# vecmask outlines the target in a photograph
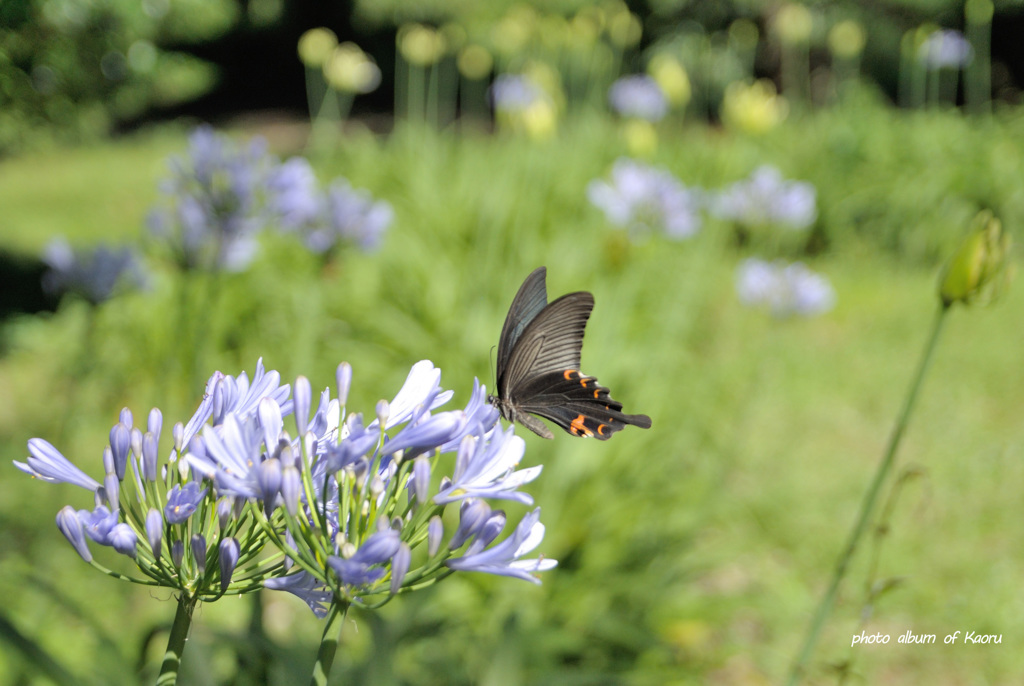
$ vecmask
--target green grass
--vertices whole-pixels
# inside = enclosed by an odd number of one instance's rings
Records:
[[[336,669],[342,683],[447,684],[776,683],[782,680],[825,585],[895,419],[935,311],[936,257],[962,233],[979,202],[992,197],[1012,232],[1020,225],[1019,162],[999,151],[1019,134],[1020,122],[1010,115],[985,126],[949,114],[905,117],[869,107],[859,112],[826,112],[759,140],[698,127],[664,131],[657,159],[688,183],[714,188],[767,161],[818,186],[826,250],[809,263],[831,279],[839,295],[835,311],[816,319],[779,321],[739,306],[733,291],[734,268],[742,257],[723,227],[711,225],[694,241],[627,244],[585,200],[585,186],[620,154],[615,129],[597,120],[580,121],[548,144],[401,130],[388,140],[358,137],[316,162],[322,181],[341,174],[395,205],[396,221],[378,255],[348,254],[335,272],[323,276],[302,252],[276,242],[248,273],[226,277],[202,321],[211,343],[202,354],[206,370],[251,371],[258,355],[288,378],[303,372],[322,388],[343,358],[354,366],[352,405],[370,412],[377,398],[394,395],[412,362],[427,357],[444,370],[442,384],[464,402],[475,375],[489,383],[494,348],[510,298],[529,270],[546,263],[550,296],[587,289],[596,295],[582,362],[630,411],[650,414],[652,430],[627,429],[608,443],[527,435],[526,463],[546,465],[532,489],[548,529],[541,551],[563,563],[538,586],[468,575],[395,601],[375,617],[360,613],[347,628]],[[1024,661],[1013,641],[1024,629],[1019,579],[1024,559],[1021,507],[1024,386],[1018,332],[1024,294],[1014,289],[995,307],[953,312],[901,452],[899,466],[917,470],[900,499],[882,553],[878,575],[906,579],[875,606],[867,631],[937,633],[941,645],[848,648],[858,625],[869,546],[862,548],[813,663],[816,683],[832,683],[826,664],[847,659],[867,683],[1012,683],[1024,673]],[[201,389],[161,375],[163,361],[176,353],[174,280],[161,269],[153,289],[100,307],[89,364],[80,363],[87,322],[85,309],[71,302],[51,317],[25,317],[7,325],[8,352],[0,367],[0,456],[22,460],[27,438],[44,435],[95,476],[109,426],[125,404],[140,418],[154,404],[165,409],[165,423],[187,419]],[[10,467],[0,483],[0,589],[6,617],[74,673],[129,684],[144,632],[173,615],[169,599],[101,577],[82,564],[51,523],[59,507],[90,505],[78,489],[32,482]],[[1,245],[34,252],[58,231],[80,241],[137,239],[167,152],[183,149],[184,137],[174,132],[130,138],[107,146],[0,162]],[[233,674],[232,642],[244,636],[248,603],[223,601],[202,608],[185,661],[211,669],[188,683],[212,683]],[[312,662],[321,628],[300,602],[267,594],[267,628],[284,671],[302,677]],[[1000,646],[943,646],[940,637],[959,629],[1004,634]],[[33,668],[17,657],[0,667],[0,682],[14,682]]]

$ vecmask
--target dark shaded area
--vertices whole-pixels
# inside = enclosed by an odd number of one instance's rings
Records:
[[[0,250],[0,323],[17,313],[33,313],[43,311],[55,311],[58,301],[44,292],[41,285],[41,277],[48,267],[38,259]]]
[[[1024,41],[1020,40],[1024,32],[1024,11],[1020,8],[1013,8],[1004,12],[997,11],[993,18],[991,52],[993,68],[992,83],[994,97],[1018,104],[1020,99],[1021,85],[1024,81]]]
[[[163,44],[162,48],[190,53],[218,66],[222,77],[218,86],[204,97],[177,107],[149,112],[143,120],[126,125],[129,129],[142,122],[188,116],[212,122],[253,110],[278,110],[305,116],[306,108],[304,68],[296,54],[297,41],[304,31],[321,25],[334,30],[340,41],[352,40],[374,57],[382,71],[382,88],[355,99],[353,115],[390,113],[393,109],[393,89],[395,66],[395,26],[370,27],[353,25],[353,1],[327,3],[310,0],[285,2],[281,18],[269,27],[254,27],[245,18],[226,35],[204,44]],[[962,13],[938,17],[922,11],[879,4],[864,5],[869,32],[875,32],[879,40],[869,41],[862,63],[865,71],[895,103],[899,64],[896,54],[900,35],[928,21],[936,21],[946,27],[963,29]],[[1016,102],[1024,72],[1024,43],[1019,39],[1024,26],[1024,13],[1018,8],[997,8],[992,29],[993,97]],[[691,6],[671,16],[657,18],[663,33],[672,31],[672,25],[698,20],[710,31],[723,30],[738,16],[736,6],[714,4]],[[652,10],[640,1],[628,2],[631,10],[649,19]],[[827,64],[831,58],[824,49],[812,55],[813,64]],[[759,72],[778,67],[770,60],[759,59]],[[240,15],[247,17],[247,0],[239,0]]]
[[[255,27],[245,18],[230,32],[215,40],[200,45],[167,43],[159,45],[163,49],[189,53],[219,67],[221,78],[217,87],[200,99],[171,108],[151,111],[143,119],[127,125],[129,129],[142,122],[188,116],[211,122],[253,110],[281,110],[303,116],[307,114],[304,68],[297,55],[298,39],[307,29],[326,26],[337,34],[339,42],[353,41],[374,57],[382,71],[384,85],[375,92],[356,98],[353,113],[390,112],[393,108],[393,89],[395,40],[393,26],[373,31],[355,29],[352,24],[352,2],[348,0],[328,3],[311,0],[284,3],[282,16],[271,26]],[[240,0],[241,16],[247,16],[246,1]]]

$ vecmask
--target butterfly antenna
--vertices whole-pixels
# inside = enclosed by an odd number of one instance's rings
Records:
[[[494,362],[494,355],[496,346],[492,346],[490,350],[490,357],[489,361],[491,374],[491,377],[493,381],[492,389],[496,389],[497,383],[495,375]]]

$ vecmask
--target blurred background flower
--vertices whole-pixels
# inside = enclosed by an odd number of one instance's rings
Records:
[[[660,121],[666,114],[668,110],[668,101],[657,81],[651,76],[639,74],[625,76],[618,79],[611,85],[608,94],[609,103],[613,111],[620,116],[626,118],[635,118],[650,122]]]
[[[699,231],[701,224],[700,214],[701,196],[699,191],[687,188],[667,170],[650,166],[627,158],[621,158],[613,165],[609,180],[594,180],[587,186],[587,197],[594,206],[603,211],[608,222],[617,227],[627,229],[632,237],[640,238],[652,233],[663,233],[674,239],[687,239]]]
[[[918,49],[919,59],[930,69],[938,69],[949,68],[956,69],[966,66],[973,58],[973,48],[961,32],[950,29],[942,29],[931,32]]]
[[[264,226],[263,197],[273,161],[266,153],[266,141],[255,137],[245,146],[237,145],[229,138],[215,132],[211,126],[199,126],[190,136],[187,156],[172,158],[169,163],[171,175],[159,185],[163,200],[150,212],[147,222],[153,238],[170,252],[173,260],[184,270],[237,271],[247,267],[258,250],[256,235]]]
[[[773,83],[762,78],[748,85],[738,82],[730,84],[725,91],[721,107],[721,116],[723,123],[740,131],[751,134],[764,134],[778,126],[786,117],[789,109],[787,100],[778,94]]]
[[[102,245],[89,249],[73,250],[64,238],[55,238],[49,242],[44,250],[43,259],[48,267],[42,278],[43,288],[52,295],[76,294],[95,306],[111,298],[120,290],[129,290],[145,287],[147,283],[139,256],[132,247],[115,248]]]
[[[778,169],[769,165],[756,168],[748,179],[738,181],[711,195],[709,206],[711,213],[718,218],[749,228],[772,226],[802,231],[812,225],[817,217],[816,188],[808,182],[785,180]]]
[[[781,261],[769,262],[756,258],[748,258],[737,267],[736,290],[740,302],[747,306],[766,309],[774,316],[781,318],[797,315],[802,316],[813,316],[829,311],[834,307],[836,298],[834,290],[826,278],[812,271],[800,262],[788,263]]]

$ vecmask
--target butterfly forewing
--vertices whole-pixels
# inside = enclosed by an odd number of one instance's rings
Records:
[[[498,362],[499,378],[503,369],[507,369],[510,356],[512,352],[527,326],[544,308],[547,304],[546,283],[546,267],[539,267],[530,274],[519,289],[511,305],[503,326],[498,347]]]
[[[592,295],[583,291],[564,296],[549,304],[526,327],[509,357],[503,376],[499,375],[498,386],[501,393],[514,401],[525,397],[520,387],[537,376],[549,372],[561,372],[567,369],[578,369],[580,365],[580,353],[586,324],[594,303]]]

